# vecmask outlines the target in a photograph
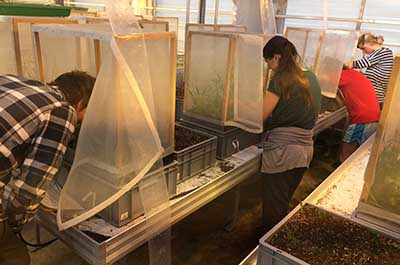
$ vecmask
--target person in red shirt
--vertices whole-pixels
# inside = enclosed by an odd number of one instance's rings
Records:
[[[364,142],[376,131],[380,115],[380,109],[376,93],[372,84],[364,75],[352,69],[349,69],[344,65],[339,82],[339,88],[342,93],[349,115],[350,122],[345,132],[342,142],[339,155],[340,162],[344,161]]]

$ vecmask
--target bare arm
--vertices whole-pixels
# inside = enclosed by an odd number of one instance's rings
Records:
[[[266,90],[264,95],[263,110],[263,118],[264,120],[271,116],[271,115],[279,100],[279,96],[267,90]]]

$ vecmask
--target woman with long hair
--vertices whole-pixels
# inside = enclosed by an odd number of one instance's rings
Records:
[[[366,56],[361,59],[353,61],[353,68],[360,69],[365,69],[364,74],[371,82],[373,84],[378,100],[381,109],[382,109],[394,62],[394,58],[393,53],[389,48],[382,46],[385,39],[381,36],[378,36],[371,33],[365,33],[360,36],[358,42],[357,46]]]
[[[274,36],[265,46],[263,52],[264,59],[274,74],[264,95],[264,116],[266,136],[263,145],[262,165],[261,169],[263,181],[263,225],[269,230],[287,214],[290,199],[300,182],[304,173],[311,161],[313,153],[313,128],[316,122],[320,107],[321,91],[317,77],[310,71],[302,69],[300,57],[294,45],[284,37]]]

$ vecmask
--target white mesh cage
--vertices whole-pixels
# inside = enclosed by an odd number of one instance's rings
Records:
[[[251,132],[262,132],[262,102],[263,72],[263,61],[262,50],[265,43],[265,35],[213,32],[192,32],[188,33],[189,38],[185,74],[186,83],[185,88],[184,114],[189,117],[200,119],[220,125],[236,126]]]
[[[346,56],[349,50],[354,50],[355,44],[354,34],[348,31],[344,31],[326,30],[323,39],[320,45],[320,50],[316,74],[318,77],[320,83],[322,96],[323,95],[330,98],[335,98],[337,92],[339,81],[343,66],[346,62]]]
[[[263,33],[266,34],[270,34],[275,35],[276,33],[275,12],[272,0],[260,0],[260,9],[262,25]]]
[[[152,85],[145,39],[136,23],[136,19],[128,1],[110,1],[106,2],[108,12],[113,32],[116,36],[112,38],[111,43],[112,52],[105,54],[101,68],[81,128],[74,162],[59,201],[57,219],[60,229],[65,229],[82,221],[102,210],[118,199],[140,181],[151,168],[162,167],[162,162],[156,163],[161,157],[163,151],[160,140],[153,118],[156,114],[153,93],[154,89]],[[146,229],[149,242],[150,264],[170,264],[170,215],[168,194],[164,175],[156,176],[142,181],[138,184],[147,223]],[[158,235],[153,233],[152,224],[158,216],[162,216],[164,232]]]
[[[265,42],[263,36],[247,35],[244,34],[240,35],[238,34],[235,39],[236,42],[234,56],[233,72],[230,86],[229,103],[226,125],[232,125],[255,133],[259,133],[263,131],[263,94],[262,90],[263,86],[263,49]]]
[[[39,37],[40,52],[36,55],[41,57],[42,62],[43,80],[45,82],[49,82],[53,80],[63,73],[75,70],[85,71],[94,76],[96,76],[96,68],[93,44],[88,39],[82,38],[67,34],[49,31],[43,31],[36,33]],[[67,27],[68,29],[69,26],[58,25],[58,28]],[[80,27],[77,24],[76,27]]]
[[[321,38],[322,31],[314,30],[316,31],[300,28],[287,28],[285,35],[289,41],[291,41],[295,45],[296,49],[301,57],[303,61],[304,67],[311,69],[314,69],[315,62],[319,49]]]
[[[143,105],[137,95],[138,87],[131,87],[131,83],[113,55],[109,54],[104,60],[81,127],[74,163],[62,192],[59,203],[58,222],[60,229],[65,229],[82,221],[95,214],[112,203],[136,184],[158,158],[162,150],[156,137],[151,123],[146,117],[146,112],[142,109]]]
[[[185,103],[184,112],[190,115],[211,121],[222,125],[224,121],[224,103],[226,79],[228,68],[229,49],[230,39],[229,35],[223,36],[213,35],[197,32],[189,32],[190,46],[185,56],[189,56],[187,70],[185,67],[185,77],[186,81],[185,88]]]

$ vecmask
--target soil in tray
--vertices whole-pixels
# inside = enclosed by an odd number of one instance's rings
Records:
[[[329,265],[359,264],[360,265],[374,264],[379,265],[391,264],[396,265],[400,264],[400,241],[392,239],[386,236],[377,233],[343,218],[334,215],[307,204],[287,222],[284,225],[277,233],[271,237],[270,244],[310,264],[320,265],[324,264]]]
[[[179,151],[191,146],[192,146],[203,141],[207,140],[208,138],[202,135],[197,134],[194,132],[186,128],[178,126],[176,126],[175,131],[175,151]]]

